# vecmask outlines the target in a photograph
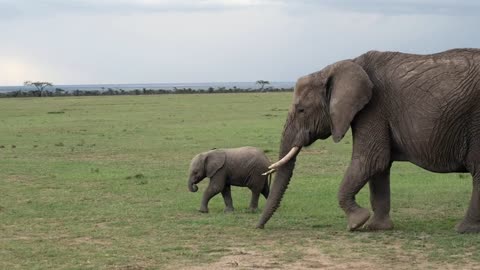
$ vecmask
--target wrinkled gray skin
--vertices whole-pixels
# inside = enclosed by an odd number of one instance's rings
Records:
[[[335,63],[318,72],[302,77],[297,81],[292,104],[284,127],[279,156],[283,157],[293,146],[305,147],[319,139],[323,140],[331,136],[335,142],[339,142],[351,126],[353,141],[352,159],[341,183],[338,195],[339,204],[346,214],[349,230],[364,228],[372,230],[383,230],[393,228],[390,212],[390,169],[393,161],[408,161],[430,171],[442,173],[455,172],[469,172],[473,178],[473,189],[468,209],[464,218],[455,228],[459,233],[480,232],[480,49],[457,49],[429,55],[419,55],[390,52],[370,51],[356,58]],[[278,169],[269,197],[257,227],[262,229],[278,207],[291,178],[296,157]],[[356,203],[355,196],[368,181],[370,190],[370,201],[373,213],[371,219],[369,211]]]
[[[269,166],[270,162],[262,150],[252,147],[242,147],[238,148],[213,150],[201,153],[197,155],[192,159],[189,172],[188,187],[191,192],[195,192],[199,189],[196,184],[209,176],[210,182],[204,193],[199,212],[208,213],[208,203],[211,198],[221,192],[225,203],[225,212],[229,212],[234,210],[231,194],[231,186],[247,187],[251,190],[252,195],[249,207],[251,211],[256,211],[258,207],[259,194],[263,194],[266,199],[269,194],[268,176],[261,175]]]

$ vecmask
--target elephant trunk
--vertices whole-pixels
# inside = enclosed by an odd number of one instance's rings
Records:
[[[188,183],[188,187],[190,192],[196,192],[198,191],[198,187],[193,179],[189,179]]]
[[[296,157],[293,157],[291,160],[281,167],[276,171],[275,179],[270,191],[264,210],[260,219],[257,225],[257,228],[263,229],[265,225],[272,216],[279,206],[282,198],[287,188],[291,178],[293,174],[293,170],[295,165]]]
[[[300,151],[302,144],[298,142],[298,134],[294,128],[288,123],[291,122],[287,120],[287,123],[284,129],[280,150],[279,158],[283,161],[280,166],[276,167],[276,172],[275,179],[271,187],[270,193],[260,219],[256,227],[262,229],[277,209],[292,177],[297,155]],[[282,158],[286,156],[290,156],[287,160]]]

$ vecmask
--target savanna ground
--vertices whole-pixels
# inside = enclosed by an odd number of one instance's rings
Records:
[[[480,235],[459,235],[452,230],[465,212],[471,192],[471,177],[463,174],[435,174],[406,163],[396,163],[392,170],[392,215],[396,228],[388,232],[347,232],[344,216],[337,204],[336,193],[350,155],[351,136],[336,144],[328,141],[319,141],[299,154],[296,171],[280,207],[264,230],[253,229],[261,213],[249,213],[247,209],[250,193],[244,188],[232,188],[235,210],[234,214],[223,214],[223,201],[220,195],[212,198],[209,215],[197,212],[207,179],[199,185],[199,193],[190,193],[187,189],[187,171],[191,158],[199,152],[214,148],[250,145],[263,148],[272,160],[277,158],[280,135],[291,99],[291,93],[256,93],[250,94],[174,95],[105,97],[26,98],[0,100],[0,269],[311,269],[319,268],[334,269],[463,269],[480,269]],[[364,187],[357,199],[362,205],[368,206],[368,187]],[[262,196],[260,208],[266,203]]]

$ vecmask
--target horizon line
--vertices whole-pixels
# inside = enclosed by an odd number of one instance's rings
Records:
[[[254,83],[257,81],[212,81],[210,82],[166,82],[158,83],[160,82],[152,83],[96,83],[74,84],[57,84],[53,83],[52,87],[55,86],[93,86],[110,85],[108,86],[115,85],[166,85],[183,84],[187,85],[200,84],[215,84],[230,83],[228,84],[237,83]],[[0,87],[25,87],[25,85],[21,84],[19,85],[0,85]],[[267,82],[274,83],[293,83],[296,81],[269,81]]]

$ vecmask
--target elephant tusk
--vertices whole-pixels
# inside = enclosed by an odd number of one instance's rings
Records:
[[[267,168],[271,169],[275,169],[274,170],[282,166],[286,163],[294,156],[297,154],[300,148],[297,146],[293,147],[292,148],[282,159],[281,159]]]
[[[271,169],[268,171],[261,174],[263,175],[266,176],[264,175],[269,175],[275,172],[277,170],[275,169]]]

